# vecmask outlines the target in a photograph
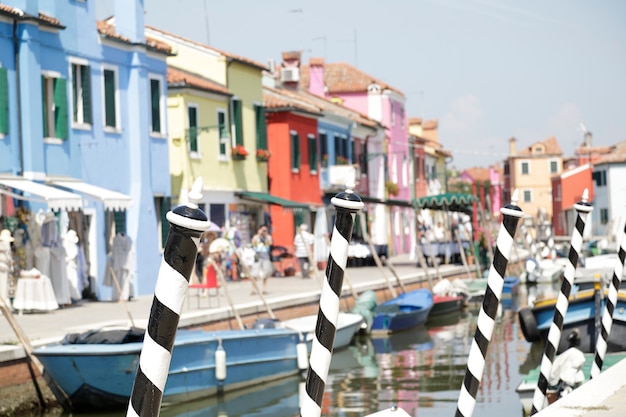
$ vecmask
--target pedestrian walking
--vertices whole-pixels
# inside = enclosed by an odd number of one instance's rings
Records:
[[[311,263],[310,255],[312,252],[312,247],[314,243],[314,235],[308,232],[308,226],[305,224],[301,224],[297,229],[294,239],[295,255],[298,260],[302,277],[303,278],[309,278]]]
[[[267,225],[261,225],[252,239],[251,243],[255,253],[255,262],[251,270],[252,279],[258,280],[262,280],[262,290],[263,294],[267,294],[266,288],[268,277],[272,275],[273,271],[273,266],[270,257],[270,253],[273,242],[272,236],[269,233]],[[257,294],[253,287],[252,294]]]

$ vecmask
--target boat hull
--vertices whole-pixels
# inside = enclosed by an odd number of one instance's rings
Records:
[[[280,329],[249,330],[208,332],[200,331],[179,331],[172,354],[169,372],[163,395],[163,404],[176,403],[213,395],[219,391],[233,390],[298,373],[296,350],[299,337],[296,332]],[[121,344],[84,344],[48,346],[34,351],[48,373],[69,397],[74,409],[106,409],[127,407],[138,366],[142,343]],[[220,341],[226,353],[226,379],[222,381],[217,380],[215,354]]]
[[[401,295],[376,307],[371,330],[372,334],[387,334],[404,330],[421,325],[425,323],[433,306],[433,297],[431,291],[424,289],[418,289]]]
[[[466,297],[460,296],[436,296],[436,294],[433,298],[433,306],[429,314],[429,317],[440,315],[448,314],[459,311],[462,307]]]
[[[561,353],[569,347],[568,336],[574,329],[578,330],[580,337],[579,349],[585,353],[594,353],[596,343],[596,321],[600,319],[604,311],[606,300],[600,300],[600,308],[596,309],[595,295],[593,290],[581,292],[571,297],[564,319],[557,353]],[[536,307],[521,309],[518,316],[525,339],[530,342],[545,341],[554,319],[555,306],[557,298],[536,303]],[[613,323],[607,346],[607,352],[618,352],[626,350],[626,297],[620,293],[613,315]]]
[[[333,348],[335,350],[341,349],[347,347],[350,343],[353,337],[359,330],[363,322],[363,318],[360,314],[352,313],[339,313]],[[317,323],[317,315],[306,316],[282,321],[282,326],[286,328],[303,334],[308,345],[309,353],[314,336]]]

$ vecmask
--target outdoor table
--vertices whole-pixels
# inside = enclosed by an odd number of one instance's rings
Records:
[[[17,285],[13,302],[13,307],[21,315],[24,310],[43,311],[47,311],[54,310],[59,308],[50,279],[43,274],[36,278],[30,277],[20,277],[17,281]]]

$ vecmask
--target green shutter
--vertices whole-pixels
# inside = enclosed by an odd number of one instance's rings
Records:
[[[71,67],[72,94],[72,119],[74,123],[79,123],[78,116],[78,105],[79,101],[78,94],[78,82],[77,77],[79,76],[78,72],[79,64],[72,64]]]
[[[291,165],[292,169],[300,169],[301,162],[300,159],[300,139],[298,133],[291,133]]]
[[[243,145],[243,132],[242,109],[242,104],[241,100],[234,99],[233,102],[233,116],[236,133],[235,140],[236,145]]]
[[[160,84],[159,80],[155,79],[150,79],[151,103],[152,127],[152,132],[157,133],[161,133],[160,108]]]
[[[116,118],[115,88],[115,78],[114,71],[110,70],[104,70],[104,83],[105,105],[105,126],[114,128],[117,127]]]
[[[194,107],[188,107],[188,112],[189,134],[189,148],[191,152],[198,152],[197,129],[197,109]]]
[[[54,93],[55,115],[55,138],[68,139],[68,112],[66,79],[61,78],[56,78],[54,81]]]
[[[47,104],[46,81],[46,77],[42,75],[41,77],[42,91],[42,99],[43,121],[43,136],[44,138],[49,137],[48,130],[48,113]]]
[[[91,92],[91,83],[90,66],[81,66],[81,71],[80,71],[82,91],[83,111],[83,123],[88,124],[92,124],[92,110],[91,99],[92,101]]]
[[[126,219],[126,211],[114,211],[113,214],[114,218],[114,222],[116,234],[121,233],[125,233],[127,232]]]
[[[8,77],[6,68],[0,67],[0,133],[4,134],[8,134],[9,130],[9,108],[8,85]]]
[[[314,134],[308,137],[308,145],[309,159],[310,171],[317,171],[317,140]]]
[[[267,138],[267,129],[265,117],[265,107],[260,105],[255,105],[256,131],[257,129],[257,149],[268,149]]]

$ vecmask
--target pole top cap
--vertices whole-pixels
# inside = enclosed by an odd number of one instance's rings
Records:
[[[338,208],[342,208],[350,210],[357,211],[361,210],[365,206],[358,194],[354,193],[353,189],[355,185],[354,183],[347,183],[346,186],[346,190],[337,194],[336,196],[331,199],[331,203]]]

